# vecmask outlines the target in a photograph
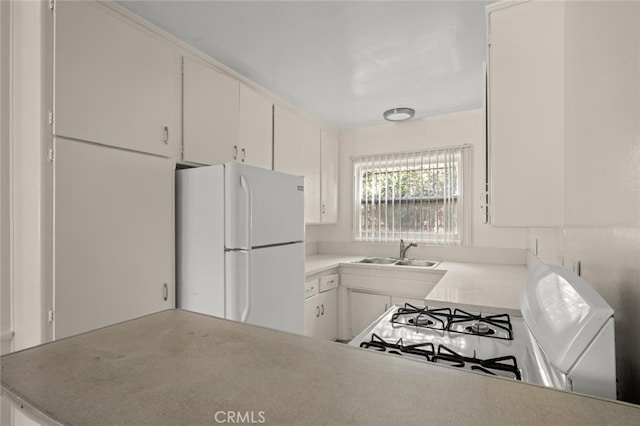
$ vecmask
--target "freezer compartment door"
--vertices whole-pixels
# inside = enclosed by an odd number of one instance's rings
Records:
[[[242,249],[304,240],[304,178],[274,171],[236,163],[225,164],[225,194],[227,202],[225,216],[226,228],[225,245],[226,249]]]
[[[226,251],[227,274],[226,279],[226,296],[227,318],[233,320],[299,334],[304,334],[304,294],[305,286],[303,245],[299,243],[246,251]]]

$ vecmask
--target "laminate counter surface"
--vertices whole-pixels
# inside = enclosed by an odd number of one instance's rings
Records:
[[[421,363],[343,345],[232,322],[179,310],[170,310],[4,356],[1,361],[3,395],[63,424],[76,425],[213,425],[228,412],[251,413],[255,421],[264,418],[264,424],[440,424],[473,425],[517,424],[526,425],[555,424],[639,424],[640,407],[582,396],[440,366]]]
[[[426,304],[430,306],[443,306],[497,313],[505,313],[521,317],[520,306],[520,293],[527,280],[528,270],[525,265],[513,265],[469,263],[442,261],[436,269],[447,271],[425,299]]]
[[[332,255],[308,255],[305,260],[305,271],[306,275],[318,273],[337,268],[339,267],[341,263],[349,263],[363,259],[365,256]]]

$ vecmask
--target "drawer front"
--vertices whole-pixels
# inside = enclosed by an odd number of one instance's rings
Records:
[[[319,281],[318,279],[314,279],[312,280],[306,281],[305,286],[305,298],[308,298],[313,296],[319,293]]]
[[[339,281],[339,274],[330,274],[332,275],[321,276],[319,282],[319,291],[324,292],[338,287]]]

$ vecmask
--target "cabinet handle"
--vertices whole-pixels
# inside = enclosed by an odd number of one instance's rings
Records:
[[[237,145],[234,145],[233,150],[233,160],[237,160],[238,149]]]
[[[168,126],[164,126],[164,144],[167,145],[169,140],[169,131]]]
[[[321,315],[324,315],[324,306],[322,303],[321,308]]]
[[[164,283],[163,288],[163,300],[166,301],[168,300],[168,284],[166,283]]]
[[[324,204],[322,204],[322,214],[326,214],[326,205]]]
[[[320,315],[320,307],[318,306],[316,306],[316,317],[318,318]]]
[[[387,309],[387,304],[385,304],[385,309],[384,307],[385,312],[386,312],[388,308]]]
[[[246,151],[243,147],[241,150],[242,154],[241,162],[245,162],[246,155]]]

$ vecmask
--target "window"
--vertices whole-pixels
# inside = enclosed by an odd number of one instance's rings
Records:
[[[354,237],[356,241],[396,242],[400,239],[413,240],[434,244],[461,244],[469,239],[464,236],[468,228],[465,223],[469,215],[465,211],[465,203],[463,203],[464,183],[469,173],[465,172],[465,166],[468,162],[469,146],[406,153],[366,156],[354,159]]]

